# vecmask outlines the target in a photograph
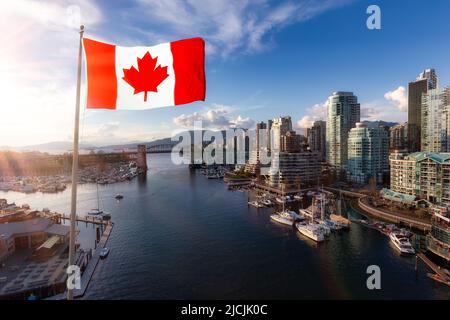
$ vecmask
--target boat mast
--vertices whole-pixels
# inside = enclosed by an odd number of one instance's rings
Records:
[[[79,42],[78,65],[77,76],[76,103],[74,129],[74,138],[72,162],[72,178],[71,201],[70,224],[69,256],[68,267],[74,265],[75,261],[75,240],[76,234],[75,229],[77,189],[78,168],[79,146],[79,124],[80,102],[81,71],[82,61],[82,42],[84,30],[84,26],[81,24],[79,32],[80,35]],[[68,301],[73,299],[73,289],[68,285],[67,297]]]

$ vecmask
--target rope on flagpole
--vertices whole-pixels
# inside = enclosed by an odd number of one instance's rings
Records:
[[[79,124],[80,102],[81,73],[82,55],[82,42],[84,30],[84,26],[81,24],[79,34],[80,34],[79,47],[78,61],[77,78],[76,101],[74,128],[74,143],[72,159],[72,180],[71,201],[70,224],[69,258],[68,267],[75,265],[75,243],[76,233],[75,229],[76,219],[76,209],[77,189],[78,167],[79,141]],[[69,284],[67,287],[67,300],[73,300],[73,287]]]

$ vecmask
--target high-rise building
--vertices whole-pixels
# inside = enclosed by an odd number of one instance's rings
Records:
[[[261,152],[268,152],[268,147],[267,124],[262,122],[256,124],[255,135],[255,140],[253,143],[253,149],[249,151],[249,159],[245,166],[245,171],[253,173],[258,173],[261,166],[261,162],[260,160],[261,156]],[[261,136],[265,134],[265,137]],[[261,145],[262,142],[265,145]]]
[[[425,152],[433,152],[437,153],[450,151],[449,149],[450,139],[448,139],[450,132],[449,119],[450,121],[450,87],[440,88],[428,90],[428,92],[422,94],[421,134],[421,150]]]
[[[291,117],[289,116],[284,116],[286,117],[281,117],[273,119],[270,131],[271,131],[271,150],[274,151],[281,151],[281,142],[282,136],[286,134],[288,131],[292,131],[292,124]]]
[[[335,92],[327,99],[327,112],[326,135],[326,154],[328,162],[336,170],[344,170],[347,163],[347,155],[348,149],[347,142],[349,130],[354,127],[356,123],[360,121],[360,105],[357,100],[357,97],[351,92]]]
[[[398,124],[394,126],[389,129],[389,148],[392,150],[406,150],[408,145],[408,140],[407,136],[408,132],[408,128],[407,123],[402,123],[404,124]]]
[[[415,81],[409,83],[408,88],[408,148],[409,152],[413,152],[420,151],[421,146],[422,104],[422,94],[428,92],[428,90],[436,89],[438,85],[438,79],[434,69],[426,69],[417,77]]]
[[[303,140],[304,138],[300,135],[299,135],[294,131],[292,130],[287,132],[283,135],[281,137],[281,147],[280,151],[283,152],[298,152],[302,151],[303,144]]]
[[[314,152],[318,152],[321,161],[324,161],[326,158],[326,121],[315,121],[312,127],[308,131],[308,135],[307,137],[310,150]]]
[[[357,123],[355,128],[352,128],[349,133],[348,140],[348,151],[347,174],[347,178],[352,181],[363,184],[368,182],[370,178],[375,178],[378,183],[383,182],[383,178],[389,171],[389,143],[387,131],[382,127],[369,128],[366,123]]]

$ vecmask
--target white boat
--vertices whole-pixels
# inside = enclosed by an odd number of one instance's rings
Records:
[[[299,194],[295,195],[294,194],[294,199],[298,200],[302,200],[304,198]]]
[[[311,220],[313,219],[313,214],[310,210],[304,209],[299,209],[300,215]]]
[[[285,202],[285,200],[281,198],[277,197],[276,198],[276,202],[281,203],[279,204],[284,204]]]
[[[321,242],[324,241],[325,237],[324,232],[320,226],[316,224],[306,223],[302,222],[298,222],[297,224],[296,222],[296,227],[299,232],[305,236],[317,242]]]
[[[261,201],[262,204],[266,206],[271,206],[273,205],[272,201],[269,200],[269,199],[265,199]]]
[[[257,201],[249,201],[248,204],[256,208],[261,208],[265,206]]]
[[[109,254],[110,250],[108,247],[105,247],[100,251],[99,256],[101,259],[105,259]]]
[[[294,224],[295,220],[295,219],[291,214],[289,211],[283,211],[281,212],[275,213],[270,215],[270,217],[272,220],[282,224],[288,225],[292,226]]]
[[[389,236],[391,241],[394,245],[400,252],[401,254],[410,255],[414,254],[416,252],[415,251],[407,237],[397,232],[391,232]]]
[[[89,215],[102,215],[104,213],[103,210],[101,210],[98,208],[94,209],[92,209],[89,211],[88,212]]]

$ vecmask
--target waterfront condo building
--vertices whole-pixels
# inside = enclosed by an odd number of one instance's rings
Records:
[[[345,170],[347,163],[347,156],[348,148],[347,144],[348,134],[351,128],[355,127],[356,123],[360,121],[360,105],[358,102],[357,97],[351,92],[335,92],[327,99],[327,111],[326,134],[326,153],[329,164],[336,170]]]
[[[389,129],[389,146],[390,150],[406,150],[408,145],[408,140],[407,136],[408,132],[408,127],[407,123],[402,123],[404,124],[398,124],[394,126]]]
[[[418,152],[409,154],[397,152],[390,154],[390,190],[405,194],[412,195],[443,207],[450,207],[450,153],[432,153]]]
[[[279,188],[283,187],[287,190],[294,189],[299,189],[304,186],[316,183],[320,175],[321,168],[319,160],[319,155],[317,152],[305,151],[303,152],[273,152],[272,157],[271,166],[269,170],[269,185],[272,187]]]
[[[309,147],[311,151],[319,153],[320,160],[323,161],[326,159],[326,121],[315,121],[312,127],[308,129],[308,133],[307,138]]]
[[[442,212],[435,212],[432,218],[432,224],[431,231],[426,237],[426,246],[428,250],[448,261],[446,263],[450,262],[450,214],[445,209],[441,209]]]
[[[388,135],[386,129],[382,127],[369,128],[366,123],[357,123],[355,128],[350,129],[348,140],[348,151],[347,174],[347,178],[351,181],[362,184],[367,183],[370,178],[375,178],[378,183],[382,183],[385,176],[389,171],[389,144]]]
[[[426,69],[417,77],[415,81],[409,83],[408,88],[408,152],[415,152],[420,151],[421,145],[422,108],[422,94],[427,93],[429,90],[436,89],[438,85],[438,79],[434,69]]]
[[[450,133],[450,87],[440,88],[428,90],[427,92],[422,94],[421,134],[421,150],[425,152],[432,152],[436,153],[443,152],[448,152],[449,150],[450,139],[447,138]]]

